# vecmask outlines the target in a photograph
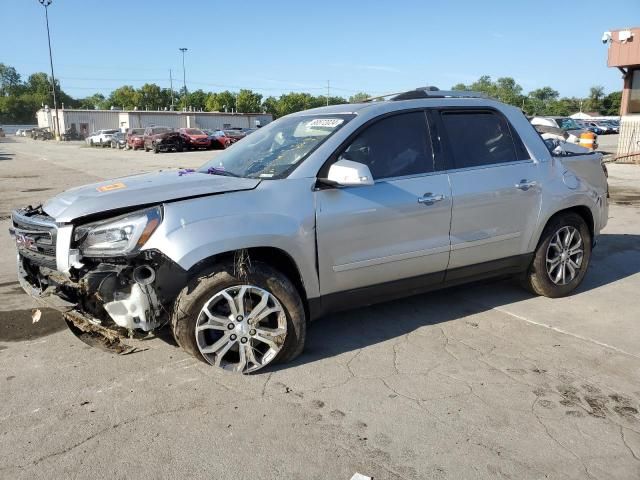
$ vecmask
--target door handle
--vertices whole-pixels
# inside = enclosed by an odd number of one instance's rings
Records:
[[[432,205],[437,202],[439,202],[445,199],[445,196],[441,194],[434,195],[431,193],[426,193],[423,197],[419,197],[418,199],[418,203],[420,204],[427,205]]]
[[[515,188],[525,191],[537,185],[537,181],[529,181],[525,179],[521,179],[520,182],[515,184]]]

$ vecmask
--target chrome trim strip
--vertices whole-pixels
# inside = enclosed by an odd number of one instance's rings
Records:
[[[445,246],[393,255],[343,264],[333,266],[332,268],[334,272],[341,272],[372,266],[380,265],[397,261],[405,260],[447,252],[449,251],[449,245]]]
[[[526,160],[522,160],[507,162],[476,166],[453,169],[444,170],[443,172],[450,174],[454,174],[460,172],[497,168],[505,166],[510,166],[528,164],[535,164],[540,163],[533,159],[528,159]]]
[[[514,232],[514,233],[499,235],[477,240],[457,242],[457,243],[451,245],[451,250],[458,250],[498,242],[517,238],[522,236],[522,232]]]

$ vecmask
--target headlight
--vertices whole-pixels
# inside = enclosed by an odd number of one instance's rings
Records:
[[[74,239],[83,256],[92,257],[109,257],[128,254],[139,250],[146,242],[162,220],[162,214],[160,206],[149,209],[132,213],[104,221],[84,225],[75,229]]]

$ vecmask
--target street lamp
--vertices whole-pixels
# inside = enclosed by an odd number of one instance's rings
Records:
[[[54,106],[55,112],[55,131],[56,139],[59,140],[60,138],[60,133],[58,112],[57,103],[55,80],[53,66],[51,44],[49,27],[48,18],[48,6],[52,4],[52,0],[38,0],[41,5],[44,6],[48,39],[48,44],[50,60],[51,71],[52,87]]]
[[[185,59],[185,53],[188,49],[185,47],[178,48],[182,53],[183,76],[183,82],[184,108],[188,107],[187,106],[187,95],[186,80]]]

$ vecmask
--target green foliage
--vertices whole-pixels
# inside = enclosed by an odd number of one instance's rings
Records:
[[[616,92],[613,92],[604,97],[602,103],[603,111],[602,113],[609,116],[620,115],[621,101],[622,94],[621,90]]]
[[[20,94],[21,78],[17,72],[14,67],[9,66],[2,63],[0,63],[0,96],[5,96]]]
[[[203,91],[202,89],[198,89],[188,94],[187,102],[188,106],[192,108],[197,111],[204,110],[206,109],[206,102],[208,97],[208,93]]]
[[[362,102],[372,96],[367,93],[363,92],[359,92],[355,94],[351,96],[350,95],[348,102],[351,103],[357,103]]]
[[[262,111],[261,104],[262,99],[262,95],[259,94],[247,89],[241,89],[238,93],[236,100],[236,105],[237,111],[245,113],[258,113]]]
[[[100,93],[95,93],[94,95],[87,97],[78,100],[78,108],[93,110],[94,109],[105,109],[109,108],[106,103],[106,99],[104,95]]]
[[[225,91],[217,93],[210,93],[206,101],[206,111],[218,111],[222,112],[227,111],[231,111],[235,109],[236,103],[236,97],[232,92],[228,91]]]
[[[482,92],[491,97],[521,108],[529,115],[569,115],[579,111],[595,111],[605,115],[619,115],[622,92],[614,92],[606,95],[602,86],[591,87],[588,98],[560,98],[558,92],[551,87],[547,86],[533,90],[525,95],[521,86],[512,77],[501,77],[494,81],[490,76],[483,76],[469,85],[459,83],[453,86],[452,90],[470,90]],[[244,113],[255,113],[264,112],[272,114],[275,118],[299,111],[324,106],[348,103],[346,98],[335,96],[316,96],[302,92],[289,92],[278,97],[270,96],[263,99],[261,94],[244,88],[239,91],[206,92],[201,89],[186,93],[181,89],[173,94],[175,109],[188,108],[198,111],[236,111]],[[45,72],[32,73],[24,82],[14,67],[0,63],[0,123],[34,123],[35,113],[43,105],[53,106],[51,79]],[[63,105],[67,108],[108,109],[114,107],[130,110],[136,109],[165,110],[171,107],[171,90],[148,82],[137,89],[128,84],[116,89],[107,97],[99,93],[76,100],[61,90],[60,85],[56,81],[56,91],[59,107]],[[349,103],[358,103],[370,97],[366,92],[359,92],[349,97]]]

